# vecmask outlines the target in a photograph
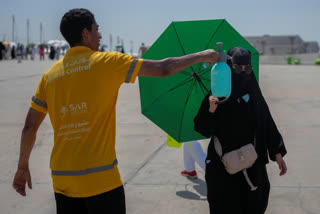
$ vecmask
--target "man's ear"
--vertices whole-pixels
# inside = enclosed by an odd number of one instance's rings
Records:
[[[82,31],[82,41],[84,41],[88,40],[88,36],[89,32],[87,29],[88,28],[84,28]]]

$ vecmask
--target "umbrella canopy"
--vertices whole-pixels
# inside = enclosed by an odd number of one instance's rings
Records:
[[[17,44],[14,42],[10,42],[10,47],[12,48],[14,45],[17,49]]]
[[[69,45],[65,40],[50,40],[45,44],[49,46],[54,46],[55,48],[60,47],[65,47]]]
[[[59,44],[60,41],[58,40],[49,40],[49,42],[48,40],[46,44],[51,45]]]
[[[211,66],[205,68],[201,62],[188,68],[179,73],[165,78],[139,77],[139,82],[141,105],[142,114],[148,118],[172,137],[179,142],[187,142],[187,141],[204,139],[205,137],[194,131],[194,125],[193,120],[197,113],[204,97],[210,89],[210,76]],[[254,73],[258,78],[259,66],[259,53],[225,20],[205,20],[201,21],[194,21],[172,22],[156,41],[143,56],[144,59],[160,60],[169,57],[177,57],[201,51],[207,49],[213,49],[217,50],[216,42],[224,42],[223,49],[226,51],[234,47],[242,47],[250,51],[252,55],[252,62]]]

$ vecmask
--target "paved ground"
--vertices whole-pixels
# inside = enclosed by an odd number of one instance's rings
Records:
[[[289,169],[288,174],[283,177],[278,176],[279,171],[274,163],[267,165],[272,186],[267,214],[320,214],[320,146],[319,142],[320,136],[320,67],[310,66],[283,66],[261,65],[260,71],[261,86],[274,118],[283,135],[288,150],[288,154],[285,159]],[[209,213],[206,198],[206,188],[204,180],[204,172],[198,168],[200,179],[190,181],[178,175],[183,166],[182,155],[182,149],[168,148],[165,143],[166,134],[140,114],[138,83],[131,85],[125,85],[121,88],[117,108],[117,150],[120,170],[125,186],[127,206],[127,214],[181,214]],[[25,62],[21,63],[1,61],[0,66],[0,197],[0,214],[6,214],[29,213],[50,214],[56,213],[49,168],[49,159],[53,141],[53,134],[48,117],[39,130],[37,141],[31,156],[30,164],[33,182],[33,190],[27,192],[27,197],[22,197],[15,193],[11,187],[12,180],[16,167],[19,151],[20,135],[31,97],[35,90],[42,73],[52,65],[52,61],[38,62]],[[209,141],[202,141],[202,145],[205,150]]]

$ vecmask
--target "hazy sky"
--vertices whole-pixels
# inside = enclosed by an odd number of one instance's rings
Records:
[[[308,41],[317,41],[320,45],[320,0],[224,0],[160,0],[156,1],[152,0],[53,0],[0,0],[0,40],[12,40],[12,15],[15,15],[15,20],[16,24],[15,31],[17,40],[26,43],[27,37],[26,28],[26,20],[30,18],[30,38],[31,42],[39,42],[40,38],[40,22],[43,22],[44,40],[57,39],[62,39],[59,29],[59,25],[61,18],[65,12],[72,8],[77,8],[81,7],[86,8],[93,12],[99,25],[103,43],[108,44],[110,33],[113,37],[113,44],[115,44],[117,35],[124,40],[126,51],[129,51],[130,47],[129,43],[132,39],[134,46],[134,51],[137,52],[138,46],[143,42],[150,46],[172,21],[198,20],[209,19],[226,19],[242,36],[251,36],[268,34],[271,35],[300,35],[303,40]]]

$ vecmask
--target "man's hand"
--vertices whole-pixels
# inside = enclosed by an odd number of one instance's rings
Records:
[[[217,62],[219,57],[219,54],[212,49],[209,49],[205,50],[201,52],[198,53],[202,56],[202,61],[205,62],[209,63],[209,65],[211,65]]]
[[[26,168],[18,168],[15,175],[12,186],[16,191],[18,193],[23,196],[26,196],[26,190],[25,192],[26,182],[28,185],[29,189],[32,189],[32,185],[30,172],[28,167]]]
[[[209,108],[209,112],[213,113],[215,112],[218,105],[217,106],[217,102],[220,100],[218,98],[211,95],[208,99],[209,99],[209,104],[210,104]]]
[[[278,165],[280,170],[280,174],[279,174],[280,176],[285,175],[287,171],[287,167],[285,162],[282,157],[280,153],[276,154],[276,161]]]

